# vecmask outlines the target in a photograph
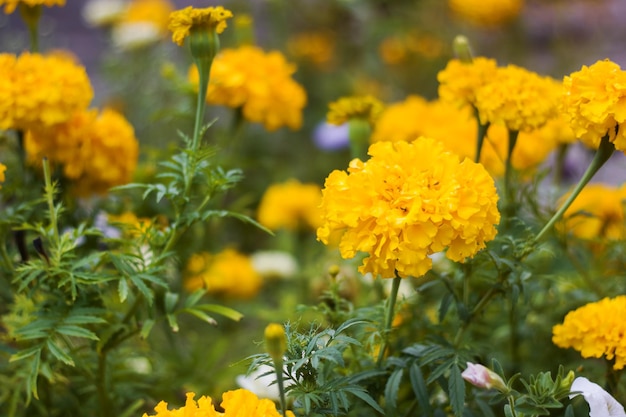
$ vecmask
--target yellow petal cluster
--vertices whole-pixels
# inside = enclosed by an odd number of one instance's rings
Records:
[[[623,124],[626,120],[626,71],[622,70],[619,65],[609,60],[602,60],[588,67],[584,65],[581,70],[564,77],[563,83],[565,90],[563,98],[563,110],[567,116],[571,127],[577,137],[590,147],[597,149],[602,138],[607,135],[617,150],[626,151],[626,128]]]
[[[155,408],[156,414],[150,416],[145,412],[142,417],[254,417],[280,417],[281,415],[276,409],[275,403],[267,399],[260,399],[253,393],[244,389],[238,389],[223,393],[223,400],[220,407],[225,411],[221,412],[216,411],[211,398],[202,395],[197,402],[193,399],[196,393],[191,392],[187,393],[185,406],[172,410],[168,410],[167,403],[162,400]],[[287,413],[288,417],[293,417],[293,413],[289,411]]]
[[[583,358],[599,358],[604,357],[608,360],[614,360],[613,369],[618,370],[623,369],[626,364],[626,322],[624,318],[626,314],[626,296],[622,295],[613,298],[605,298],[599,301],[587,304],[567,314],[564,319],[563,323],[554,326],[552,340],[555,345],[562,348],[572,348],[579,351]]]
[[[57,5],[60,6],[64,6],[67,0],[0,0],[0,6],[4,6],[4,14],[12,14],[20,3],[31,7],[42,5],[49,7]]]
[[[25,146],[29,159],[33,162],[39,162],[44,155],[54,164],[62,165],[64,177],[72,181],[75,194],[86,196],[95,193],[104,193],[111,187],[128,183],[131,179],[137,165],[138,153],[138,142],[134,134],[134,129],[122,115],[110,109],[104,109],[99,113],[95,110],[86,110],[75,113],[69,121],[45,130],[31,130],[26,137]]]
[[[411,142],[377,142],[369,147],[370,159],[365,162],[358,159],[351,161],[347,171],[333,171],[326,179],[322,202],[324,224],[317,231],[318,239],[327,244],[331,233],[338,231],[342,234],[339,247],[342,258],[352,258],[360,251],[368,254],[359,270],[386,278],[394,277],[421,276],[433,266],[429,255],[445,250],[449,259],[462,262],[485,246],[485,242],[494,238],[500,217],[497,207],[498,197],[494,182],[483,166],[466,159],[461,162],[457,156],[446,150],[440,141],[423,137]]]
[[[208,293],[228,298],[249,299],[255,296],[261,288],[262,278],[255,270],[249,257],[229,248],[217,254],[211,254],[207,252],[202,252],[191,255],[187,263],[185,273],[185,288],[190,291],[205,287]]]
[[[449,61],[444,69],[437,74],[437,78],[439,82],[438,94],[441,99],[446,101],[450,101],[460,106],[468,104],[476,107],[476,95],[477,91],[492,80],[498,68],[495,60],[483,57],[476,57],[470,62],[465,62],[458,59],[454,59]]]
[[[379,100],[371,95],[363,96],[343,97],[336,101],[330,103],[327,115],[327,121],[329,124],[340,125],[352,119],[359,119],[367,121],[370,125],[374,125],[384,108],[383,103]]]
[[[4,164],[0,163],[0,183],[3,183],[5,180],[5,175],[6,167]],[[2,188],[1,186],[0,184],[0,188]]]
[[[195,27],[203,27],[209,29],[214,29],[216,33],[220,34],[226,29],[227,25],[226,19],[234,17],[232,12],[220,6],[215,7],[197,8],[190,6],[183,9],[175,11],[170,14],[169,29],[172,33],[172,41],[181,47],[184,44],[185,38],[189,36],[191,29]]]
[[[600,239],[619,240],[626,237],[624,209],[624,200],[626,200],[626,186],[616,187],[600,184],[587,184],[564,214],[564,222],[562,227],[567,231],[582,239]],[[569,196],[565,195],[563,201]]]
[[[285,126],[295,130],[302,126],[302,111],[307,101],[305,89],[291,77],[297,68],[288,62],[279,51],[266,52],[255,46],[243,46],[236,49],[224,49],[216,57],[211,67],[210,80],[207,93],[207,103],[221,105],[237,109],[241,108],[245,118],[252,122],[262,123],[269,132]],[[198,81],[197,68],[192,67],[190,71],[190,80],[197,85]]]
[[[19,57],[9,54],[0,54],[0,129],[15,129],[26,130],[32,128],[45,128],[67,121],[75,111],[87,108],[93,96],[93,90],[84,67],[78,65],[66,56],[59,54],[46,56],[39,54],[23,53]]]
[[[529,131],[544,126],[548,120],[556,117],[559,102],[562,92],[562,86],[552,78],[540,76],[533,72],[514,65],[509,65],[505,67],[499,67],[488,82],[476,91],[476,101],[475,105],[479,112],[480,119],[482,124],[504,124],[509,130],[518,131]]]
[[[335,39],[331,32],[313,31],[296,34],[288,39],[287,46],[290,56],[300,60],[309,62],[321,69],[327,68],[331,62],[334,54],[335,46]]]
[[[483,27],[496,27],[507,23],[519,15],[524,5],[524,0],[448,0],[448,4],[453,13],[459,18],[476,26]]]
[[[321,200],[321,188],[317,184],[309,183],[304,184],[294,179],[271,185],[265,192],[260,202],[257,217],[259,223],[273,231],[284,229],[296,231],[305,228],[315,229],[321,225],[321,211],[319,207]]]

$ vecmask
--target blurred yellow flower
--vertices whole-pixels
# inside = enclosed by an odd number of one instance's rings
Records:
[[[439,83],[438,93],[441,99],[446,101],[450,101],[460,106],[468,104],[476,107],[476,95],[477,91],[492,80],[498,68],[495,60],[482,57],[476,57],[470,62],[464,62],[458,59],[454,59],[449,61],[445,69],[441,70],[437,75]]]
[[[287,43],[287,49],[290,55],[297,59],[310,62],[319,68],[326,68],[331,61],[333,57],[335,45],[335,41],[334,37],[330,32],[307,32],[296,34],[289,39]]]
[[[6,167],[4,164],[0,163],[0,183],[3,183],[5,180],[5,175]],[[0,190],[2,188],[1,184],[0,186]]]
[[[485,242],[494,238],[500,217],[497,207],[498,197],[493,180],[482,166],[466,158],[462,163],[454,153],[446,151],[442,143],[434,139],[422,137],[412,142],[377,142],[369,147],[371,158],[365,162],[358,159],[351,160],[348,171],[333,171],[326,180],[322,202],[324,225],[317,230],[318,239],[326,244],[333,231],[343,231],[339,247],[342,258],[353,258],[358,251],[370,254],[359,269],[361,273],[380,274],[383,278],[417,276],[425,274],[433,265],[429,255],[447,249],[446,255],[449,259],[462,262],[466,258],[473,255],[485,246]]]
[[[587,304],[575,310],[571,311],[566,315],[562,324],[558,324],[553,327],[553,335],[552,340],[555,345],[562,348],[572,348],[580,352],[583,358],[600,358],[604,356],[606,360],[614,361],[613,369],[618,370],[623,369],[626,364],[626,322],[624,318],[626,314],[626,296],[621,295],[614,298],[605,298],[599,301]]]
[[[32,7],[42,5],[49,7],[57,5],[60,6],[64,6],[67,0],[0,0],[0,6],[4,5],[4,14],[12,14],[19,4]]]
[[[564,214],[563,229],[582,239],[601,239],[618,240],[626,237],[626,229],[624,213],[624,205],[626,198],[626,185],[618,188],[602,184],[587,184]],[[561,204],[569,196],[567,195],[562,198]]]
[[[461,19],[479,27],[494,27],[502,25],[517,17],[520,13],[524,5],[524,0],[448,0],[448,4],[453,13]]]
[[[551,78],[539,76],[535,73],[514,65],[509,65],[505,67],[499,67],[488,81],[476,90],[476,100],[475,104],[482,124],[504,124],[509,130],[518,131],[529,131],[541,127],[557,115],[558,104],[562,93],[562,85]]]
[[[152,220],[147,218],[140,218],[130,210],[117,215],[108,214],[107,219],[110,224],[122,226],[125,233],[128,236],[134,237],[144,235],[148,232],[148,230],[152,225]]]
[[[132,0],[114,26],[112,32],[112,39],[115,46],[122,49],[131,49],[143,47],[163,39],[167,31],[170,14],[173,8],[172,3],[168,0]]]
[[[265,192],[260,202],[257,217],[259,223],[271,230],[275,231],[282,228],[290,230],[298,230],[304,228],[308,228],[315,229],[321,225],[321,211],[319,207],[321,200],[321,187],[312,183],[304,184],[294,179],[285,182],[271,185]]]
[[[73,181],[74,191],[77,195],[86,196],[95,193],[105,193],[111,187],[128,183],[131,179],[137,165],[138,153],[138,142],[134,134],[134,129],[122,115],[110,109],[104,109],[98,114],[97,110],[86,110],[75,113],[69,121],[45,130],[41,129],[32,129],[26,136],[25,145],[29,160],[35,164],[45,156],[53,163],[62,165],[64,176]]]
[[[184,43],[185,39],[189,35],[192,28],[199,27],[209,29],[214,29],[217,34],[221,34],[226,29],[227,25],[226,19],[234,17],[231,11],[223,8],[222,6],[201,8],[195,8],[190,6],[183,9],[172,12],[169,18],[169,29],[172,33],[172,41],[181,47]]]
[[[564,77],[563,83],[565,90],[563,97],[563,109],[576,136],[580,138],[587,146],[597,149],[602,138],[607,135],[617,149],[626,152],[626,129],[624,125],[626,118],[626,72],[621,69],[619,65],[609,60],[602,60],[588,67],[584,65],[581,70]]]
[[[26,130],[32,128],[45,128],[67,121],[75,111],[82,110],[88,106],[93,96],[93,90],[84,67],[76,64],[73,60],[62,54],[57,54],[46,56],[39,54],[32,54],[25,52],[18,57],[10,54],[0,54],[0,129],[15,129]]]
[[[210,80],[207,93],[207,102],[211,104],[222,105],[236,109],[241,108],[244,117],[251,122],[262,123],[267,130],[273,131],[283,126],[287,126],[294,130],[299,129],[302,124],[302,110],[307,100],[305,91],[302,86],[292,79],[292,75],[295,71],[295,66],[287,62],[284,56],[277,51],[267,53],[255,46],[243,46],[236,49],[226,49],[217,55],[211,67]],[[198,74],[195,66],[190,69],[190,80],[197,85],[198,81]]]
[[[208,293],[229,298],[248,299],[254,297],[258,292],[262,284],[262,280],[260,276],[254,269],[250,258],[232,249],[227,249],[217,254],[212,254],[205,252],[196,253],[189,258],[186,268],[184,286],[189,292],[201,288],[206,288]]]
[[[376,98],[370,95],[365,96],[357,96],[343,97],[329,104],[329,110],[327,114],[327,122],[336,125],[340,125],[347,122],[352,119],[359,119],[367,121],[373,127],[384,108],[383,103]]]

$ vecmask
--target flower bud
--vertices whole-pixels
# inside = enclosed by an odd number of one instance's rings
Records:
[[[480,364],[474,364],[467,362],[467,368],[462,373],[463,379],[475,386],[481,388],[489,389],[494,388],[502,392],[508,391],[508,388],[502,378],[497,374],[484,366]]]
[[[268,353],[279,368],[282,367],[283,356],[286,351],[286,337],[284,328],[281,324],[271,323],[265,329],[264,336],[266,349]]]
[[[469,42],[466,36],[461,35],[457,35],[453,41],[453,50],[456,57],[461,61],[467,63],[471,63],[473,59],[473,56]]]

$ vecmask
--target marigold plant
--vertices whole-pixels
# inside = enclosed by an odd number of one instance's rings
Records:
[[[511,21],[519,15],[524,5],[524,0],[519,0],[448,0],[448,4],[453,13],[459,18],[477,26],[484,27],[493,27],[500,26]]]
[[[439,82],[438,93],[441,99],[454,102],[460,106],[468,104],[476,106],[476,95],[478,90],[492,80],[498,68],[495,60],[483,57],[476,57],[470,62],[465,62],[459,59],[454,59],[449,61],[444,69],[437,74],[437,79]]]
[[[265,192],[259,205],[257,217],[259,223],[271,230],[275,231],[283,228],[289,230],[298,230],[304,228],[315,229],[321,225],[321,213],[319,206],[321,199],[321,188],[316,184],[310,183],[304,184],[294,179],[285,182],[271,185]]]
[[[49,7],[54,6],[64,6],[67,0],[0,0],[0,6],[4,5],[4,14],[12,14],[19,4],[32,7],[42,5]]]
[[[626,364],[626,339],[624,335],[626,331],[626,323],[623,319],[626,315],[626,296],[622,295],[614,298],[605,298],[599,301],[587,304],[567,314],[564,319],[562,324],[558,324],[553,327],[553,335],[552,340],[555,345],[562,348],[572,348],[579,351],[583,358],[600,358],[605,357],[606,360],[613,361],[613,369],[618,370],[623,369]]]
[[[185,39],[189,36],[190,32],[193,27],[202,27],[215,28],[215,32],[220,34],[226,29],[227,25],[226,19],[234,17],[232,12],[220,6],[203,8],[195,8],[190,6],[183,9],[172,12],[170,16],[169,28],[172,33],[172,41],[181,47]]]
[[[374,125],[384,108],[382,102],[374,97],[368,96],[343,97],[336,101],[330,103],[327,115],[327,122],[336,125],[340,125],[347,122],[351,119],[361,119],[370,123],[370,125]]]
[[[421,138],[411,142],[377,142],[369,148],[370,159],[366,162],[356,159],[351,162],[347,172],[335,170],[326,179],[322,202],[324,225],[317,230],[318,239],[327,244],[332,231],[343,231],[339,246],[342,257],[351,258],[359,252],[368,253],[359,271],[389,278],[398,275],[403,277],[424,275],[432,266],[430,254],[447,249],[446,256],[455,261],[463,261],[485,246],[485,242],[495,237],[500,215],[497,208],[498,198],[493,180],[482,166],[466,159],[461,162],[457,156],[446,150],[440,142],[430,138]]]

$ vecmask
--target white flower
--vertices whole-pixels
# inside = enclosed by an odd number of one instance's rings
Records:
[[[289,278],[294,276],[298,270],[297,262],[293,256],[287,252],[275,251],[260,251],[251,255],[252,265],[255,271],[263,277],[268,279],[277,278]]]
[[[112,33],[112,40],[115,47],[124,50],[130,50],[143,47],[161,40],[161,32],[157,26],[150,22],[130,22],[128,23],[122,23],[114,27]]]
[[[607,392],[597,384],[590,381],[586,378],[582,377],[577,377],[572,384],[570,390],[573,394],[570,394],[570,399],[581,394],[589,405],[590,411],[589,417],[626,417],[626,414],[622,405],[618,402]]]
[[[97,27],[110,25],[121,18],[124,13],[127,6],[125,0],[89,0],[82,9],[82,15],[84,19],[89,25]]]
[[[276,381],[276,376],[274,372],[274,367],[262,365],[248,375],[240,375],[236,377],[236,382],[240,387],[252,392],[260,398],[267,398],[275,401],[279,401],[279,393],[278,384],[272,382]],[[285,387],[289,386],[291,381],[285,381]],[[266,373],[268,375],[261,376]]]

